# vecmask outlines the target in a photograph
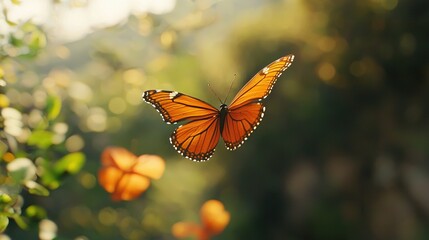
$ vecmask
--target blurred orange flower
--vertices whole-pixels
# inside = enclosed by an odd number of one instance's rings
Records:
[[[225,210],[224,206],[220,201],[216,200],[209,200],[202,205],[200,212],[200,216],[202,225],[190,222],[179,222],[173,225],[172,230],[172,234],[177,238],[183,238],[191,236],[196,236],[198,240],[209,240],[211,236],[216,235],[222,232],[228,224],[230,220],[230,214]]]
[[[124,148],[116,147],[109,147],[104,150],[101,156],[102,167],[99,171],[98,176],[99,183],[105,190],[111,194],[113,200],[131,200],[136,198],[148,188],[150,184],[150,179],[159,179],[163,174],[165,167],[165,162],[161,157],[154,155],[142,155],[138,157]]]

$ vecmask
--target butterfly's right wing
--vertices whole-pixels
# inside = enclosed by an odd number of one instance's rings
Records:
[[[164,121],[168,123],[176,123],[179,121],[189,121],[175,130],[170,138],[170,142],[181,155],[195,161],[206,161],[212,156],[220,136],[219,111],[206,102],[190,96],[178,92],[159,90],[150,90],[143,93],[143,99],[154,107],[161,115]]]
[[[287,69],[291,64],[294,58],[294,55],[288,55],[278,59],[262,69],[238,92],[228,107],[228,113],[226,115],[222,132],[222,136],[228,150],[234,150],[241,146],[241,145],[259,124],[264,114],[265,107],[262,105],[261,101],[269,95],[276,81],[283,71]]]

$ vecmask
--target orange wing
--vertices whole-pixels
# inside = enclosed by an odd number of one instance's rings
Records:
[[[234,150],[241,146],[241,145],[259,124],[263,117],[265,108],[261,103],[257,103],[252,103],[246,104],[238,108],[230,109],[226,115],[224,124],[222,132],[222,136],[224,140],[227,150]]]
[[[178,127],[173,133],[170,139],[171,143],[178,152],[185,157],[195,161],[204,161],[209,159],[213,154],[220,136],[219,111],[208,103],[181,93],[171,91],[155,90],[150,90],[143,93],[143,99],[154,106],[161,115],[164,121],[168,123],[176,123],[183,120],[189,120],[190,122]]]
[[[291,64],[294,58],[294,55],[289,55],[278,59],[262,69],[238,92],[232,101],[229,107],[231,109],[237,108],[247,103],[256,101],[260,101],[268,96],[270,92],[278,77],[280,77],[283,71],[287,69]]]
[[[294,58],[294,55],[289,55],[278,59],[262,69],[237,93],[228,108],[228,112],[226,115],[222,135],[227,149],[234,150],[239,147],[256,128],[259,124],[263,117],[265,108],[259,101],[267,97],[270,93],[276,81],[283,71],[287,69],[291,64]]]
[[[148,90],[143,93],[143,100],[152,105],[161,115],[164,121],[169,124],[171,123],[175,124],[179,121],[186,120],[195,120],[209,117],[218,114],[218,110],[207,103],[203,101],[193,97],[180,93],[172,91],[158,90]]]
[[[216,146],[219,140],[220,134],[220,130],[219,115],[211,117],[205,119],[197,120],[192,121],[177,128],[173,133],[170,139],[170,141],[178,152],[183,156],[190,159],[194,161],[205,161],[209,159],[213,154]]]

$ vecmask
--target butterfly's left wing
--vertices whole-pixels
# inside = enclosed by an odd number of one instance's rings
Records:
[[[253,131],[259,124],[263,117],[265,108],[260,101],[256,103],[249,103],[238,108],[228,109],[228,113],[226,114],[223,128],[222,133],[222,137],[228,150],[234,150],[242,145],[242,144]]]
[[[290,66],[294,58],[294,55],[289,55],[278,59],[262,69],[238,92],[228,107],[228,112],[225,118],[222,134],[227,149],[233,150],[241,146],[241,145],[259,124],[263,117],[265,108],[260,101],[268,96],[277,79],[281,74],[285,70]]]
[[[150,90],[143,93],[143,99],[156,108],[161,114],[164,121],[168,123],[176,123],[179,121],[189,121],[176,129],[171,136],[170,141],[176,150],[183,156],[195,161],[204,161],[209,159],[213,154],[220,136],[219,111],[206,102],[190,96],[178,92],[159,90]]]
[[[271,90],[275,83],[277,79],[281,76],[282,72],[288,68],[291,65],[295,55],[288,55],[278,59],[262,69],[250,80],[247,83],[236,95],[232,101],[229,107],[230,109],[239,107],[247,103],[252,102],[259,101],[265,98],[270,94]]]

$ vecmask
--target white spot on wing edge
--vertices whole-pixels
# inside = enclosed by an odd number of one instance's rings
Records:
[[[269,70],[269,68],[268,67],[264,67],[262,70],[262,72],[264,75],[268,74]]]
[[[172,91],[169,95],[169,98],[172,99],[179,93],[175,91],[173,93]]]

